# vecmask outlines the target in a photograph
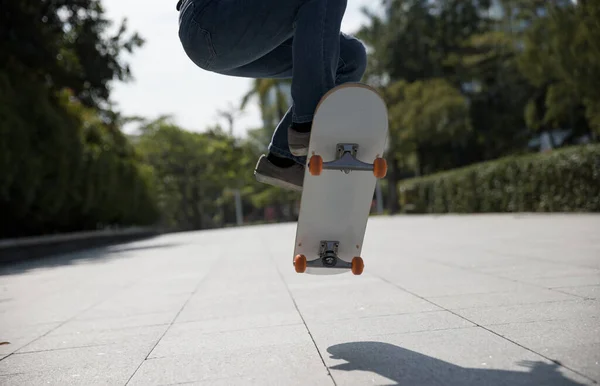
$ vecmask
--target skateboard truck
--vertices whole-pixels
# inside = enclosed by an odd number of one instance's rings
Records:
[[[351,263],[350,263],[338,258],[338,253],[339,241],[320,241],[319,258],[309,261],[308,262],[304,255],[297,255],[294,260],[294,265],[298,273],[303,273],[307,267],[314,268],[328,268],[349,269],[356,275],[360,275],[364,268],[364,264],[362,258],[358,257],[354,257]]]
[[[359,160],[355,157],[358,151],[359,145],[354,143],[340,143],[336,145],[336,159],[329,162],[323,162],[322,157],[318,155],[311,156],[309,164],[309,170],[311,174],[317,176],[321,174],[322,170],[340,170],[347,174],[352,170],[363,171],[372,171],[377,178],[381,178],[385,177],[387,170],[387,165],[385,159],[378,157],[375,159],[373,164],[366,163]]]
[[[325,267],[334,267],[338,266],[338,262],[340,268],[346,268],[350,265],[337,257],[339,242],[337,241],[321,241],[320,246],[319,255],[320,259],[309,262],[309,266],[313,266],[313,265]]]
[[[364,170],[368,171],[373,170],[373,164],[364,163],[356,158],[356,156],[358,149],[358,144],[347,144],[343,143],[341,144],[337,144],[336,149],[336,160],[329,162],[325,162],[323,165],[323,169],[330,170],[339,170],[344,171],[347,175],[352,170]]]

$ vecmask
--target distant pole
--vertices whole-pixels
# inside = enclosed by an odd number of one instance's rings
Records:
[[[237,225],[239,226],[243,225],[243,217],[242,208],[241,193],[239,189],[235,189],[234,191],[235,197],[236,211],[236,215]]]
[[[240,189],[235,189],[225,188],[225,192],[233,192],[235,201],[236,219],[237,226],[239,226],[243,225],[243,217],[242,206],[241,193]]]
[[[376,182],[376,197],[377,213],[379,214],[383,214],[383,201],[381,187],[380,182],[378,179]]]

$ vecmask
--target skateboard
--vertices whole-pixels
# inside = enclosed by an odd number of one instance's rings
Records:
[[[359,83],[348,83],[336,87],[323,96],[317,107],[314,118],[308,152],[295,239],[293,264],[296,272],[318,275],[327,275],[351,272],[355,275],[361,275],[365,266],[361,254],[366,228],[377,180],[386,176],[387,164],[383,156],[388,133],[388,115],[385,103],[379,94],[372,87]]]

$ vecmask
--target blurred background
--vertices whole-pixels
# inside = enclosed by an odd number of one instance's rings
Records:
[[[0,20],[0,239],[130,227],[155,227],[167,232],[297,220],[300,195],[257,183],[252,173],[259,156],[265,152],[274,128],[290,104],[289,81],[260,79],[229,78],[198,69],[184,54],[177,35],[176,1],[71,0],[3,1]],[[386,100],[390,115],[390,134],[387,155],[389,171],[374,196],[372,214],[515,212],[599,212],[600,204],[600,1],[480,0],[401,0],[367,1],[349,0],[342,31],[357,35],[369,48],[369,67],[363,82],[376,87]]]

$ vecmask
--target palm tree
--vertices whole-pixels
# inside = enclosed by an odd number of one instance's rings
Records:
[[[265,126],[272,128],[282,119],[288,109],[289,101],[284,89],[287,85],[291,84],[291,80],[287,79],[268,79],[260,78],[254,80],[251,89],[243,96],[240,108],[242,110],[246,107],[249,101],[255,97],[258,98],[258,102],[262,117]]]
[[[234,126],[235,122],[239,117],[243,116],[243,112],[239,109],[234,106],[230,102],[227,108],[217,110],[217,119],[223,119],[227,121],[228,127],[228,133],[230,137],[233,137]]]

